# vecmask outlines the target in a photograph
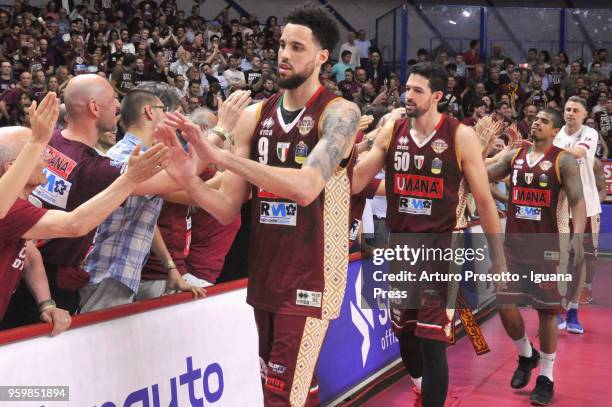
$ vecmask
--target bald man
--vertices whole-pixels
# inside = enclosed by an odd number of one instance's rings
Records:
[[[161,170],[168,162],[168,148],[159,144],[149,149],[145,154],[139,155],[139,150],[131,156],[126,171],[108,187],[88,201],[69,212],[39,208],[28,202],[28,197],[33,190],[40,185],[45,185],[48,180],[44,171],[47,165],[47,158],[40,153],[35,161],[35,166],[19,196],[6,215],[0,222],[0,320],[3,319],[12,295],[20,279],[20,274],[24,270],[24,280],[32,291],[38,305],[39,316],[43,321],[54,323],[53,334],[57,334],[69,327],[70,317],[66,311],[57,306],[51,297],[41,258],[35,246],[27,240],[83,236],[100,223],[132,193],[136,186]],[[32,139],[32,130],[21,127],[6,127],[0,129],[0,178],[10,169],[19,153]],[[45,130],[51,132],[57,117],[57,99],[53,96],[51,104],[55,106],[55,117],[48,121]],[[43,127],[42,115],[33,115],[33,126]]]

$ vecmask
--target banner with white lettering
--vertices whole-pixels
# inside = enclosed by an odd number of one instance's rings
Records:
[[[57,338],[41,337],[15,343],[0,347],[0,385],[5,387],[0,406],[44,407],[77,406],[83,407],[164,406],[247,406],[263,405],[259,372],[258,341],[252,308],[245,303],[246,288],[200,300],[163,308],[67,331]],[[17,401],[31,395],[42,394],[40,389],[15,391],[26,386],[68,386],[69,401]]]

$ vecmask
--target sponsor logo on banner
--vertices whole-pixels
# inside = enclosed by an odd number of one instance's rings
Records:
[[[136,404],[145,406],[152,405],[160,405],[159,401],[162,396],[160,398],[160,393],[159,389],[167,389],[167,393],[166,397],[174,402],[169,405],[188,405],[189,401],[177,384],[180,380],[181,385],[189,383],[189,400],[195,400],[196,394],[203,394],[204,399],[200,398],[201,402],[205,401],[211,404],[221,400],[224,393],[225,386],[222,366],[217,363],[212,363],[202,368],[193,365],[192,356],[186,357],[186,371],[168,379],[166,383],[155,383],[150,386],[136,390],[127,395],[124,401],[120,400],[113,400],[120,402],[115,403],[108,401],[97,405],[109,406],[132,405]],[[203,386],[203,392],[194,390],[196,386]],[[178,400],[181,394],[186,399]]]
[[[269,224],[291,226],[296,226],[297,214],[297,204],[292,202],[280,202],[262,201],[260,204],[260,223]]]
[[[531,184],[532,183],[534,174],[532,173],[525,173],[524,175],[525,181],[527,184]]]
[[[43,171],[47,180],[46,184],[38,186],[32,193],[37,197],[51,205],[55,206],[66,210],[68,197],[72,186],[72,183],[53,172],[48,169],[48,167],[43,169]]]
[[[406,151],[409,150],[409,140],[408,136],[402,136],[398,138],[397,149],[398,150]]]
[[[46,146],[46,156],[48,160],[47,168],[54,173],[60,177],[67,179],[75,167],[77,163],[73,160],[59,151],[50,146]]]
[[[544,160],[539,164],[540,168],[544,171],[548,171],[553,165],[551,161],[547,160]]]
[[[315,124],[315,120],[310,116],[307,116],[302,119],[298,125],[298,129],[300,133],[302,136],[306,136],[313,129]]]
[[[542,208],[536,207],[516,205],[515,208],[515,217],[521,219],[540,221],[541,219],[541,214]]]
[[[543,190],[527,188],[515,187],[513,190],[512,202],[516,204],[523,205],[529,205],[543,207],[550,207],[550,190]]]
[[[436,156],[432,162],[431,172],[436,175],[441,173],[443,164],[442,160],[437,157]]]
[[[298,289],[296,292],[296,305],[308,306],[313,307],[321,307],[322,297],[322,292],[317,292]]]
[[[524,159],[520,158],[522,159],[517,159],[514,163],[514,168],[517,169],[521,169],[524,163]]]
[[[444,152],[448,147],[448,145],[444,140],[440,139],[435,139],[437,140],[432,141],[431,146],[432,148],[436,154],[440,154]]]
[[[422,155],[415,155],[414,158],[415,167],[419,170],[422,168],[424,161],[424,156]]]
[[[612,195],[612,161],[607,161],[609,162],[602,162],[603,164],[603,171],[607,189],[606,188],[607,192],[608,195]]]
[[[548,176],[545,174],[541,174],[539,178],[539,183],[540,187],[547,187],[548,183]]]
[[[260,133],[259,131],[260,136],[271,136],[273,135],[273,131],[272,127],[273,127],[275,123],[273,119],[270,117],[266,119],[261,123]]]
[[[431,200],[415,198],[407,197],[400,197],[399,204],[399,212],[417,215],[431,215],[432,204]]]
[[[394,185],[394,193],[401,195],[407,195],[426,198],[439,199],[443,197],[443,179],[417,175],[411,174],[395,174]]]
[[[288,142],[277,142],[276,150],[279,160],[284,163],[286,161],[289,149],[292,143]]]
[[[300,141],[297,145],[295,149],[295,156],[294,161],[298,164],[303,164],[305,161],[308,155],[308,146],[302,141]]]

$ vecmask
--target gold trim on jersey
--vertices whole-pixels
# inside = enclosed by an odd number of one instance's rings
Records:
[[[329,320],[307,317],[306,320],[297,358],[289,398],[291,407],[301,407],[305,405],[308,395],[312,379],[319,355],[329,324]]]
[[[466,211],[468,194],[467,191],[467,185],[465,177],[462,177],[460,183],[458,190],[458,197],[456,211],[456,224],[455,229],[462,229],[466,228],[468,223],[465,215]]]
[[[324,192],[324,200],[323,221],[324,225],[323,248],[324,252],[323,261],[324,284],[323,299],[321,315],[322,319],[333,319],[338,318],[345,291],[347,277],[349,236],[350,184],[346,168],[332,175],[326,184]]]

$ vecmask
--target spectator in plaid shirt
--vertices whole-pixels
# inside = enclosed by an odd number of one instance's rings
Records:
[[[102,309],[132,302],[140,284],[141,271],[150,251],[156,225],[164,200],[157,196],[147,195],[145,196],[132,196],[125,201],[124,205],[116,210],[99,226],[95,236],[92,250],[86,261],[85,270],[90,276],[89,284],[80,289],[81,300],[80,305],[81,313]],[[144,90],[133,90],[126,95],[121,107],[121,119],[127,131],[123,139],[117,143],[107,152],[107,156],[117,162],[125,163],[137,145],[142,144],[143,150],[152,145],[155,127],[163,121],[166,107],[154,93]],[[169,270],[168,285],[188,292],[192,287],[185,283],[176,269]],[[194,289],[195,295],[202,294],[201,289]]]

